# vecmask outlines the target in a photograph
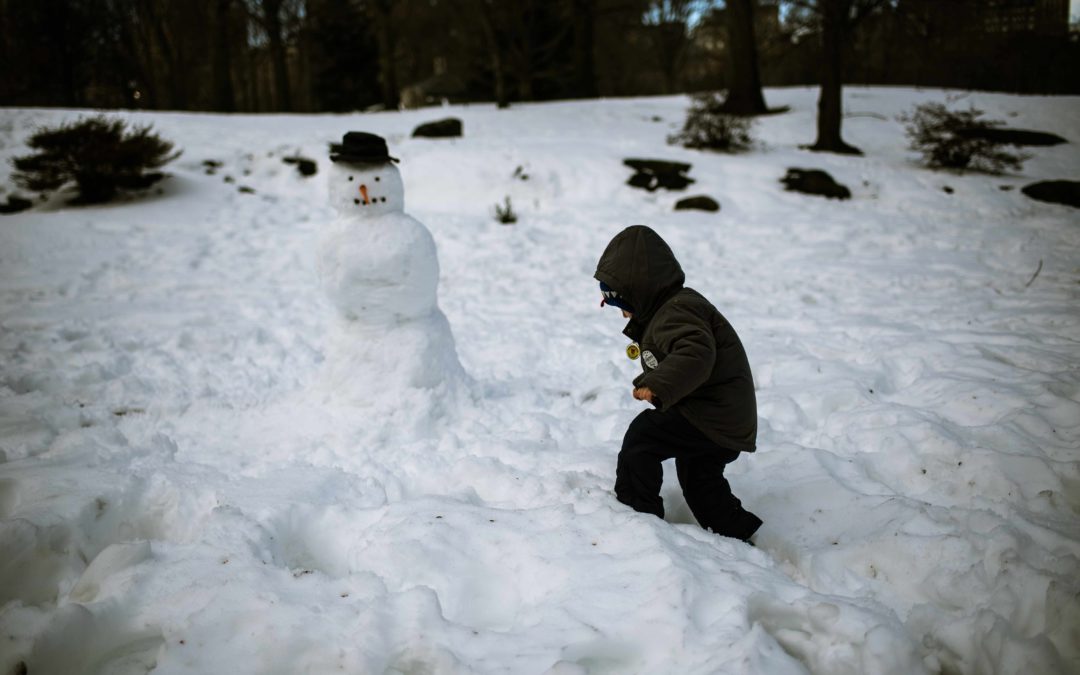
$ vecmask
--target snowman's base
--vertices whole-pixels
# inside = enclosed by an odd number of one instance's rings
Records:
[[[377,326],[354,321],[339,320],[332,330],[326,351],[326,360],[316,386],[323,395],[336,402],[361,407],[396,418],[407,418],[418,403],[429,398],[442,399],[436,407],[448,411],[465,390],[467,378],[458,358],[449,324],[442,313],[437,310],[422,318],[405,321],[391,321]],[[417,414],[431,415],[436,410],[416,410]]]

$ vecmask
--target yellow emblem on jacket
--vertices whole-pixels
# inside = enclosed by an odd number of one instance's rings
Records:
[[[632,360],[636,360],[640,355],[640,346],[636,343],[632,343],[627,346],[626,351],[627,356]]]

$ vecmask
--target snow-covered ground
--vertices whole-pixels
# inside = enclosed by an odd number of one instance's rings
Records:
[[[845,137],[867,156],[842,157],[799,150],[813,139],[816,89],[769,89],[766,100],[792,112],[757,121],[758,150],[738,157],[668,147],[664,138],[681,124],[688,100],[676,97],[331,116],[265,116],[121,113],[158,131],[183,149],[161,194],[107,206],[74,209],[58,199],[0,224],[0,673],[169,673],[1067,673],[1080,666],[1080,211],[1028,200],[1018,187],[1038,179],[1076,179],[1080,173],[1080,99],[848,87]],[[634,222],[648,224],[666,237],[695,286],[729,317],[747,348],[759,392],[760,450],[729,467],[734,491],[765,520],[756,549],[697,528],[668,470],[668,522],[632,512],[610,494],[621,433],[643,405],[629,396],[637,364],[626,359],[618,312],[601,308],[592,272],[609,237]],[[354,128],[386,135],[405,180],[406,210],[430,228],[440,249],[440,305],[449,319],[472,393],[448,404],[416,392],[397,407],[346,404],[318,385],[333,314],[315,278],[315,242],[334,214],[327,201],[326,146]],[[1015,126],[1059,133],[1074,144],[1036,149],[1019,176],[933,173],[916,165],[895,114],[948,97]],[[647,193],[627,187],[626,156],[691,161],[696,182],[686,193]],[[36,126],[77,118],[79,111],[0,110],[0,184]],[[778,181],[788,167],[825,168],[854,192],[848,203],[784,192]],[[449,114],[464,119],[465,138],[452,141],[411,139],[413,126]],[[721,201],[720,214],[672,211],[676,199],[702,192]],[[306,180],[280,159],[296,151],[319,160],[322,171]],[[521,219],[513,227],[495,223],[492,206],[508,195]],[[207,158],[225,165],[207,176]]]

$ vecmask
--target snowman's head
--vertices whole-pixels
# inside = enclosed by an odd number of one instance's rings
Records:
[[[340,214],[359,217],[372,217],[404,210],[404,189],[401,176],[396,166],[388,161],[381,163],[354,163],[336,162],[331,164],[329,175],[329,196],[332,205]]]
[[[400,174],[393,163],[399,160],[390,156],[385,139],[375,134],[351,130],[343,136],[341,143],[333,143],[330,147],[331,168],[329,176],[329,194],[332,205],[343,215],[362,217],[372,217],[404,210],[404,191]]]

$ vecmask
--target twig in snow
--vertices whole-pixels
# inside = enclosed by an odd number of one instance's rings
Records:
[[[843,115],[844,118],[869,117],[885,121],[889,119],[885,116],[877,113],[871,112],[856,112],[854,113],[847,113]]]
[[[1035,280],[1038,276],[1043,266],[1043,260],[1040,258],[1037,268],[1035,272],[1029,281],[1025,284],[1025,288],[1030,287]]]

